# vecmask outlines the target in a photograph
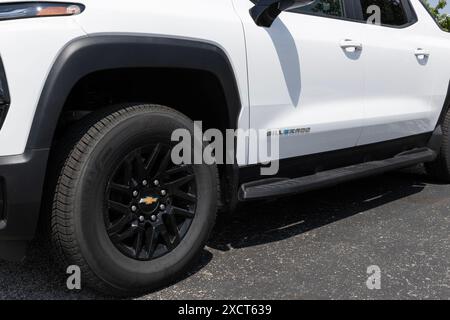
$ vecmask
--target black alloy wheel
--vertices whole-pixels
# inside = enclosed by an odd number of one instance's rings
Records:
[[[188,230],[195,215],[197,196],[195,178],[192,167],[188,165],[173,166],[171,160],[171,148],[161,143],[140,148],[132,152],[121,162],[108,183],[107,192],[107,210],[105,210],[105,221],[108,235],[117,248],[128,257],[139,260],[151,260],[162,256],[173,250],[181,242]]]

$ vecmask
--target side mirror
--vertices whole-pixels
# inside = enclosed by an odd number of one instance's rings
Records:
[[[266,27],[270,27],[273,23],[275,19],[279,16],[281,12],[306,6],[314,2],[316,0],[259,0],[255,6],[250,9],[250,14],[253,19],[258,26]]]

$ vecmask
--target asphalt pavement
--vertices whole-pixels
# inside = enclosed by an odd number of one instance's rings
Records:
[[[349,183],[328,189],[271,201],[252,203],[241,207],[235,214],[220,217],[208,246],[203,251],[199,265],[187,276],[179,282],[158,292],[151,293],[138,299],[445,299],[450,300],[450,185],[440,184],[429,180],[418,169],[414,169]],[[111,299],[85,288],[79,292],[66,290],[66,275],[55,267],[40,244],[36,242],[31,246],[27,260],[23,263],[0,262],[0,299]],[[369,266],[377,266],[380,272],[380,289],[369,289],[367,283]]]

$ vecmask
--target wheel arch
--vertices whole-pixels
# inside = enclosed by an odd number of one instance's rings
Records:
[[[445,119],[446,115],[450,108],[450,81],[449,79],[448,88],[446,94],[446,95],[443,106],[440,113],[436,127],[436,128],[442,125]]]
[[[200,41],[140,35],[108,34],[100,34],[76,39],[69,43],[61,52],[57,58],[48,76],[38,103],[27,144],[27,149],[40,149],[51,148],[57,125],[66,102],[72,90],[79,81],[90,74],[100,71],[116,69],[145,68],[169,68],[191,70],[206,71],[216,76],[222,87],[225,98],[228,117],[225,122],[228,128],[233,129],[237,128],[237,123],[241,108],[240,96],[234,72],[226,53],[216,45]]]

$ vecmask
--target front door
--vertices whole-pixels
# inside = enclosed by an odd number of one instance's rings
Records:
[[[362,59],[363,35],[355,27],[356,23],[347,19],[349,9],[342,0],[318,0],[311,5],[291,12],[283,12],[270,28],[258,27],[250,17],[249,10],[254,4],[249,0],[233,0],[237,13],[241,17],[246,38],[250,95],[250,127],[254,129],[272,130],[280,134],[280,159],[352,147],[356,145],[361,133],[364,114],[364,77]],[[257,163],[258,159],[250,154],[249,164]]]

